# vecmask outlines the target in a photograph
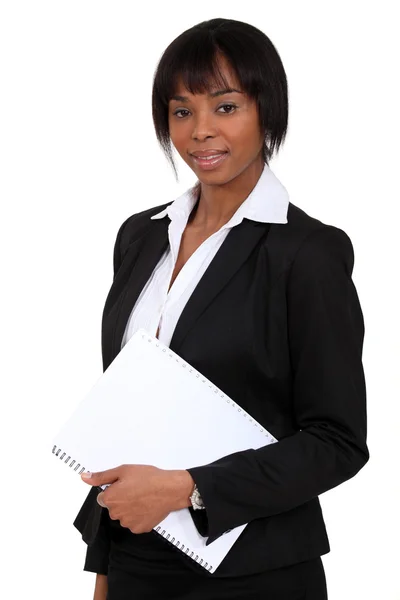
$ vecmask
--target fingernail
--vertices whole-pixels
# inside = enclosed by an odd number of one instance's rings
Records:
[[[92,473],[88,471],[88,472],[83,473],[81,476],[83,478],[87,479],[91,478],[92,474]]]

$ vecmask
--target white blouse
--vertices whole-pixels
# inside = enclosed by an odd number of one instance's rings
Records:
[[[169,246],[160,259],[139,296],[129,317],[122,340],[121,349],[139,328],[144,328],[155,337],[159,328],[158,340],[169,346],[176,324],[183,309],[196,286],[231,229],[241,223],[244,218],[267,223],[287,223],[287,213],[289,202],[288,192],[265,162],[263,171],[256,185],[228,222],[204,241],[189,258],[180,271],[168,292],[168,289],[177,259],[182,235],[191,212],[197,200],[194,185],[161,212],[151,217],[152,219],[169,217],[170,221],[168,230]]]

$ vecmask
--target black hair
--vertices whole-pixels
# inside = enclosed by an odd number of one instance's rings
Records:
[[[250,24],[232,19],[215,18],[200,23],[183,32],[166,48],[158,64],[153,78],[152,101],[152,115],[157,139],[172,166],[177,178],[177,173],[173,158],[168,120],[169,99],[174,95],[178,78],[182,80],[183,84],[192,94],[209,92],[214,84],[227,87],[227,83],[218,67],[218,58],[222,55],[233,69],[244,92],[257,102],[260,126],[264,136],[264,143],[262,151],[264,162],[268,164],[274,153],[278,151],[286,136],[288,124],[288,90],[286,74],[278,52],[266,34]]]

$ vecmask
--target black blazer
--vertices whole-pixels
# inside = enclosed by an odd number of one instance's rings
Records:
[[[234,576],[259,572],[314,558],[329,552],[330,548],[318,496],[353,477],[368,461],[365,381],[362,360],[364,321],[356,289],[352,280],[354,257],[351,240],[343,230],[321,222],[289,202],[287,224],[263,223],[246,219],[232,228],[186,304],[174,331],[169,347],[230,396],[278,439],[277,443],[228,455],[208,465],[193,465],[188,469],[196,483],[207,507],[206,511],[190,511],[200,533],[211,543],[225,532],[243,523],[249,524],[213,576]],[[153,220],[149,218],[166,207],[168,203],[131,215],[119,228],[114,250],[114,279],[105,303],[102,321],[102,355],[104,371],[119,352],[126,323],[136,300],[168,244],[169,217]],[[96,572],[106,573],[109,545],[105,525],[105,510],[96,503],[97,489],[92,487],[74,522],[88,546],[86,567]]]

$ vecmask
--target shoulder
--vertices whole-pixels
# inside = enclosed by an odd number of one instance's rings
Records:
[[[284,224],[273,224],[267,241],[269,253],[276,264],[276,274],[289,273],[294,269],[309,273],[320,269],[324,269],[328,263],[340,265],[346,270],[347,274],[351,275],[354,264],[354,251],[352,242],[348,234],[342,229],[334,225],[328,224],[310,215],[290,202],[287,215],[288,222]]]
[[[352,273],[354,264],[354,251],[352,242],[348,234],[342,229],[334,225],[325,223],[318,219],[312,217],[297,207],[292,205],[292,230],[301,232],[297,240],[297,246],[291,258],[290,268],[308,277],[316,276],[323,277],[330,276],[336,271],[344,272],[350,277]]]
[[[126,218],[120,226],[117,233],[116,245],[118,245],[122,252],[134,241],[146,233],[153,225],[159,221],[150,218],[166,208],[172,202],[168,202],[133,214]]]

